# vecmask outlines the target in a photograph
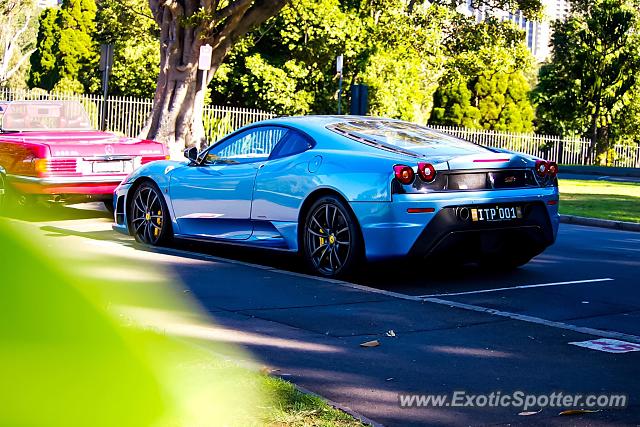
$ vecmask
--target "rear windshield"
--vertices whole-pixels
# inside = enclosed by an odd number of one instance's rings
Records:
[[[91,130],[92,128],[88,114],[80,102],[76,101],[16,101],[11,103],[2,104],[2,112],[0,112],[0,129],[5,132],[39,131],[46,130],[58,131],[73,130]]]
[[[403,149],[424,151],[420,148],[434,148],[438,146],[445,146],[449,148],[459,148],[469,151],[487,152],[484,148],[469,142],[455,138],[413,123],[389,120],[355,120],[329,125],[330,130],[361,141]]]

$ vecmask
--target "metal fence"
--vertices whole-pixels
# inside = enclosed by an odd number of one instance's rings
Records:
[[[0,89],[0,101],[29,100],[76,100],[82,103],[89,114],[92,124],[96,128],[100,128],[103,121],[103,111],[106,112],[106,129],[113,132],[129,136],[137,136],[144,127],[153,107],[153,100],[128,97],[108,96],[106,109],[103,110],[104,104],[103,97],[96,95],[85,95],[54,93],[48,93],[44,91],[16,91],[5,89]],[[222,106],[205,106],[204,113],[204,121],[207,140],[214,141],[228,133],[250,123],[275,117],[277,115],[256,109],[238,108]]]
[[[503,148],[541,157],[564,164],[579,165],[587,165],[595,163],[593,156],[588,156],[589,141],[583,138],[563,138],[555,136],[513,133],[440,126],[432,126],[433,129],[486,146]],[[106,120],[108,130],[130,136],[137,136],[144,126],[152,108],[153,100],[112,96],[107,99]],[[214,141],[226,134],[250,123],[275,117],[275,114],[255,109],[238,108],[219,106],[206,106],[204,112],[205,131],[208,141]],[[14,91],[0,88],[0,101],[23,100],[78,100],[85,106],[96,129],[102,121],[104,99],[100,96],[92,95],[77,95],[50,93],[43,91]],[[636,145],[615,145],[609,160],[613,166],[640,168],[640,147]]]
[[[594,155],[589,156],[590,141],[583,138],[563,138],[558,136],[531,134],[524,134],[441,126],[430,126],[432,129],[485,146],[507,149],[540,157],[563,164],[572,165],[590,165],[595,163]],[[640,147],[636,145],[615,145],[610,156],[611,166],[640,168]]]

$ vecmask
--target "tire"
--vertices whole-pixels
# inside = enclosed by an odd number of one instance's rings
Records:
[[[128,208],[129,227],[133,235],[137,242],[154,246],[160,246],[168,243],[173,238],[173,232],[171,226],[171,221],[167,205],[161,192],[155,184],[150,182],[144,182],[135,191]]]
[[[0,174],[0,200],[0,215],[5,216],[11,216],[15,215],[22,216],[30,212],[28,211],[35,206],[35,198],[31,195],[25,194],[18,191],[11,187],[6,178],[3,174]]]
[[[353,270],[361,258],[362,241],[358,225],[349,208],[338,198],[334,196],[325,196],[316,201],[307,212],[301,237],[302,245],[302,253],[308,267],[315,273],[324,277],[336,277],[343,276]]]

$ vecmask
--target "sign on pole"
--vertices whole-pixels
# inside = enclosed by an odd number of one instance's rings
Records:
[[[213,50],[212,46],[207,44],[200,47],[199,64],[199,70],[207,71],[211,69],[212,54]]]
[[[337,58],[336,65],[337,73],[339,77],[338,101],[338,114],[341,114],[342,94],[343,74],[344,56],[340,54]]]

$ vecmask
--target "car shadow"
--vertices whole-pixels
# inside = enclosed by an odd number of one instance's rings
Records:
[[[50,222],[63,221],[108,218],[113,216],[98,203],[85,203],[87,204],[69,205],[52,205],[42,204],[26,207],[15,208],[6,213],[5,217],[18,220],[35,223],[36,222]]]

